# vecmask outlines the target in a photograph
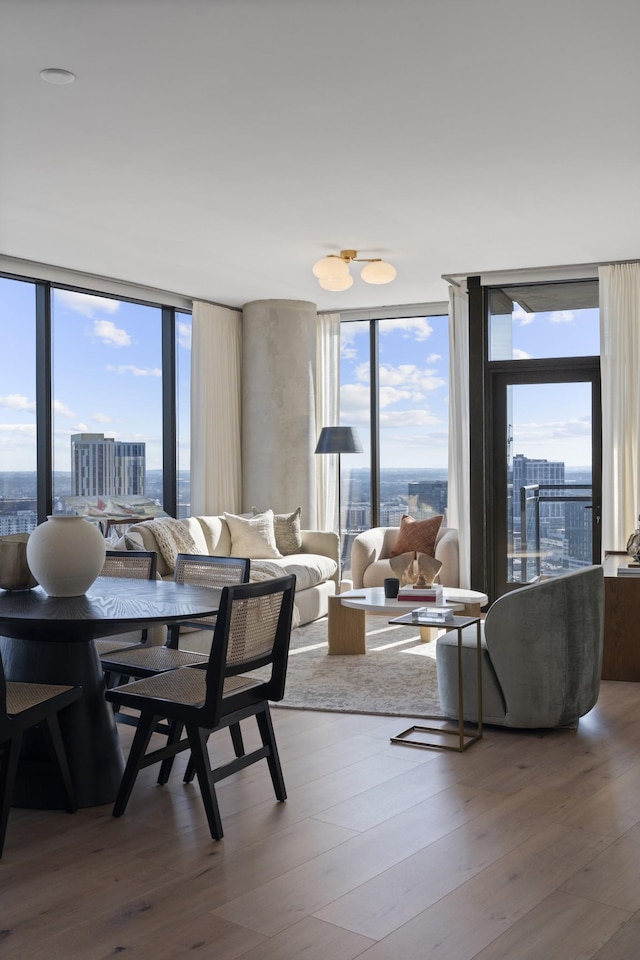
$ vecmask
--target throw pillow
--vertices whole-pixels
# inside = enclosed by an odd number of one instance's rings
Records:
[[[419,522],[408,515],[403,514],[397,540],[390,554],[391,557],[410,551],[415,554],[422,553],[434,557],[436,540],[444,516],[438,515]]]
[[[274,514],[274,529],[276,546],[282,556],[287,556],[300,553],[302,548],[301,523],[301,509],[299,506],[295,511],[289,514]],[[254,515],[259,515],[260,511],[254,507],[253,510]]]
[[[269,510],[264,513],[249,519],[224,512],[224,517],[230,529],[232,555],[254,559],[273,559],[281,557],[276,545],[274,526],[274,518],[273,511]]]

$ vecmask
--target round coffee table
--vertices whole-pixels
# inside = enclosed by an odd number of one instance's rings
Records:
[[[488,596],[480,592],[458,588],[444,587],[443,596],[444,604],[426,604],[422,601],[401,601],[385,598],[383,587],[371,587],[346,592],[329,598],[328,613],[328,651],[330,655],[366,654],[365,635],[366,614],[383,615],[391,618],[421,607],[439,609],[444,605],[456,611],[462,611],[469,616],[479,616],[481,607],[488,603]],[[434,636],[432,627],[421,628],[429,633],[422,633],[424,640],[430,640]]]

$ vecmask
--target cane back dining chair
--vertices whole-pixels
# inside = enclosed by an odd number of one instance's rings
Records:
[[[107,550],[103,567],[100,576],[107,577],[156,580],[157,556],[156,551],[125,551]],[[147,641],[147,630],[143,629],[140,635],[140,639],[136,641],[134,633],[127,637],[120,637],[116,636],[98,639],[94,641],[99,657],[114,651],[134,648]]]
[[[202,796],[211,836],[222,840],[223,830],[215,789],[215,784],[253,763],[266,758],[277,800],[285,801],[286,791],[268,703],[280,701],[284,694],[295,590],[295,575],[266,580],[223,588],[210,655],[206,667],[184,667],[146,678],[107,691],[107,697],[139,712],[138,724],[113,810],[114,818],[124,813],[139,771],[152,764],[161,762],[159,783],[166,783],[174,756],[189,749]],[[255,715],[262,745],[219,766],[212,766],[207,747],[208,738],[214,732],[241,722]],[[168,720],[173,732],[164,747],[146,752],[159,718]],[[267,674],[249,675],[252,671],[270,667]]]
[[[184,666],[189,666],[207,662],[209,655],[180,649],[179,644],[181,628],[203,628],[213,632],[216,621],[216,615],[196,621],[172,624],[168,628],[165,645],[141,646],[124,650],[114,650],[101,657],[102,668],[107,675],[112,674],[118,678],[114,683],[108,682],[107,686],[117,686],[131,678],[143,678]],[[177,554],[174,577],[175,582],[215,588],[248,582],[250,573],[250,560],[246,558],[223,557],[195,554]]]
[[[9,814],[24,733],[36,727],[40,727],[53,764],[60,778],[68,812],[76,812],[76,799],[59,725],[58,712],[79,698],[82,693],[82,687],[6,680],[0,656],[0,858],[3,852]]]

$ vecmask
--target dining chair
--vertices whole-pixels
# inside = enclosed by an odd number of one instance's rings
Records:
[[[146,678],[106,691],[106,698],[139,712],[139,719],[113,810],[114,818],[124,813],[140,769],[161,762],[158,783],[166,783],[174,756],[183,751],[190,750],[212,838],[222,840],[223,830],[214,784],[262,759],[266,758],[277,800],[286,800],[286,791],[268,703],[281,701],[284,694],[295,590],[295,575],[289,576],[223,588],[210,654],[206,667],[184,667]],[[208,737],[214,732],[241,722],[255,715],[262,746],[213,767],[207,748]],[[173,727],[173,734],[163,747],[146,752],[159,719],[166,719]],[[267,676],[251,672],[270,667]]]
[[[208,663],[208,655],[179,649],[180,628],[204,628],[213,632],[216,622],[216,615],[196,621],[171,624],[168,628],[166,644],[145,647],[139,646],[123,650],[112,651],[100,659],[108,687],[118,687],[134,678],[140,679],[182,667]],[[174,577],[176,582],[216,588],[248,582],[250,574],[250,560],[246,558],[192,554],[177,554]],[[245,752],[239,725],[231,725],[230,732],[235,751],[238,756]],[[137,725],[137,717],[117,709],[115,715],[117,721],[129,725]],[[171,735],[172,727],[160,722],[157,726],[157,732]]]
[[[199,620],[172,624],[168,627],[166,644],[143,647],[139,646],[120,651],[115,649],[100,658],[105,673],[116,675],[119,679],[108,686],[116,686],[132,678],[147,677],[183,666],[195,665],[208,662],[208,654],[179,649],[180,628],[202,628],[212,631],[215,627],[216,615]],[[175,582],[215,588],[248,582],[250,573],[250,560],[246,558],[224,557],[195,554],[177,554],[174,577]]]
[[[24,733],[37,726],[41,727],[47,749],[61,781],[67,810],[74,813],[77,809],[74,789],[60,730],[58,712],[82,696],[82,687],[6,680],[1,657],[0,658],[0,858],[3,852],[8,819]]]
[[[156,551],[129,551],[107,550],[103,567],[100,576],[107,577],[156,580],[157,556]],[[133,648],[145,643],[147,639],[147,630],[143,629],[137,642],[132,635],[127,639],[116,636],[99,639],[94,641],[99,657],[117,650]]]

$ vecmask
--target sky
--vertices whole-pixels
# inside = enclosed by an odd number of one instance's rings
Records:
[[[57,289],[54,296],[53,337],[54,470],[70,470],[70,435],[81,432],[103,433],[110,438],[146,442],[147,469],[162,468],[161,315],[159,308]],[[448,390],[449,376],[448,317],[436,316],[380,321],[379,335],[381,451],[381,468],[446,468],[448,458]],[[0,470],[35,470],[35,296],[33,284],[0,278],[0,332],[3,349],[0,355]],[[582,467],[590,463],[590,397],[586,385],[514,387],[512,406],[514,439],[513,452]],[[515,306],[507,334],[507,347],[516,358],[599,354],[598,310],[529,314]],[[365,453],[351,456],[343,465],[354,468],[369,465],[369,324],[365,320],[341,324],[341,422],[357,428]],[[180,467],[188,469],[189,411],[190,318],[186,317],[178,330],[179,400]],[[504,350],[504,332],[498,343]]]
[[[379,350],[380,376],[380,468],[446,468],[448,459],[448,394],[449,370],[448,323],[447,316],[383,321],[380,325]],[[513,452],[537,459],[560,460],[569,466],[588,466],[591,462],[591,393],[589,384],[545,384],[512,387]],[[597,309],[528,314],[515,304],[506,334],[503,328],[500,344],[513,359],[599,355],[599,318]],[[341,324],[341,423],[357,427],[365,452],[362,456],[349,456],[348,465],[353,468],[368,466],[369,449],[369,325],[365,320]]]
[[[78,432],[100,433],[121,440],[146,442],[147,469],[162,468],[162,375],[161,314],[160,308],[57,289],[54,294],[52,350],[53,360],[54,471],[70,471],[70,436]],[[0,331],[4,348],[0,357],[0,470],[35,470],[35,298],[33,284],[0,279]],[[189,396],[190,318],[185,316],[177,337],[180,378],[179,396]],[[188,407],[179,427],[181,441],[188,451]]]

